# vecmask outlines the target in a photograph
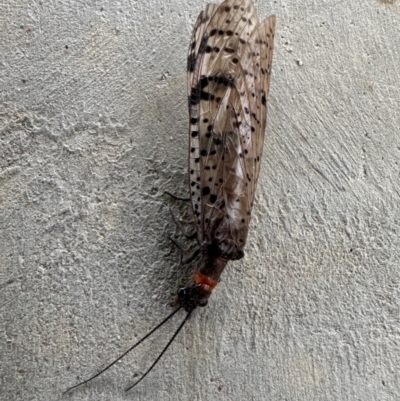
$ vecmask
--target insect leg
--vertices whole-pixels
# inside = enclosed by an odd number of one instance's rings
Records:
[[[186,258],[182,258],[181,263],[185,265],[190,263],[200,254],[200,250],[201,249],[197,248],[196,249],[189,254],[188,254]]]
[[[200,251],[199,247],[190,252],[189,251],[182,248],[180,244],[176,242],[173,238],[169,237],[170,241],[180,250],[180,264],[185,265],[191,262],[198,256],[200,252]]]
[[[183,234],[186,238],[191,240],[196,238],[197,234],[196,232],[195,232],[191,234],[187,234],[180,223],[175,217],[170,207],[169,210],[173,221],[175,224]]]
[[[167,191],[164,191],[164,193],[168,195],[174,199],[187,202],[191,200],[191,198],[189,197],[187,198],[179,197]]]

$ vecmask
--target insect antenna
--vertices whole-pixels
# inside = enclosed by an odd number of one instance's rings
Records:
[[[132,385],[125,390],[126,392],[128,391],[140,383],[150,372],[155,366],[167,350],[174,340],[178,334],[190,317],[191,313],[192,314],[193,310],[192,310],[190,311],[189,311],[184,319],[167,344],[161,352],[157,358],[144,374]]]
[[[137,342],[119,357],[99,372],[93,376],[88,379],[77,384],[67,389],[63,394],[64,395],[70,391],[82,385],[86,384],[94,379],[99,376],[110,368],[140,344],[150,336],[162,326],[176,314],[183,306],[180,306],[176,309],[148,333]],[[173,337],[172,341],[183,325],[182,323]],[[170,344],[164,349],[162,353],[156,362],[158,361]],[[184,321],[185,323],[189,316],[187,316]],[[153,368],[155,363],[150,367]],[[146,376],[151,369],[145,374]],[[139,381],[143,378],[142,377]],[[137,383],[133,384],[136,385]]]

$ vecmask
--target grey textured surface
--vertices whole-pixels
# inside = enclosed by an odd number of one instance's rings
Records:
[[[208,307],[197,311],[153,373],[129,394],[122,390],[149,365],[179,322],[178,318],[106,374],[64,398],[74,400],[342,400],[398,400],[400,385],[400,315],[399,311],[400,189],[400,4],[394,1],[279,0],[273,2],[255,1],[261,19],[274,12],[278,20],[267,133],[257,199],[245,258],[229,266]],[[59,400],[64,389],[95,373],[166,316],[171,295],[184,280],[177,253],[167,238],[176,233],[169,216],[168,205],[184,220],[191,218],[184,206],[163,196],[163,190],[186,194],[187,126],[185,62],[187,47],[194,19],[208,1],[169,0],[71,1],[7,1],[0,5],[0,330],[0,400]]]

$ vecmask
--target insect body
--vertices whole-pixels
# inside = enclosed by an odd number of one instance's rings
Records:
[[[267,98],[269,90],[275,25],[275,16],[271,16],[259,24],[254,4],[251,0],[226,0],[221,5],[209,4],[199,15],[192,34],[188,58],[188,97],[190,122],[189,137],[189,160],[188,167],[190,192],[198,240],[202,251],[201,265],[192,276],[192,284],[178,291],[178,296],[174,304],[178,306],[169,316],[116,360],[101,371],[87,380],[72,387],[68,391],[90,381],[108,369],[152,334],[182,308],[189,312],[153,364],[128,390],[138,384],[152,369],[173,341],[197,306],[205,306],[228,261],[240,259],[244,256],[243,250],[246,242],[259,172],[266,124]]]
[[[266,121],[267,101],[271,70],[275,21],[275,16],[270,16],[260,24],[252,0],[227,0],[220,5],[210,4],[200,13],[193,31],[188,58],[188,97],[190,122],[189,139],[189,182],[198,240],[203,252],[203,262],[193,275],[193,284],[180,293],[179,304],[189,311],[206,303],[228,261],[242,258],[248,232],[250,219],[260,167]]]

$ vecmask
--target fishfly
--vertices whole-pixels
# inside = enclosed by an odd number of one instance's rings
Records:
[[[271,72],[275,23],[275,16],[270,16],[260,23],[252,0],[227,0],[220,4],[208,4],[198,17],[192,33],[188,58],[188,100],[190,124],[189,133],[189,159],[188,163],[189,185],[197,237],[201,252],[201,263],[192,276],[192,284],[180,289],[174,302],[176,309],[151,331],[116,360],[94,376],[70,388],[66,392],[92,380],[112,366],[157,330],[182,308],[187,311],[187,315],[152,365],[127,391],[137,385],[153,368],[171,344],[189,318],[196,307],[205,306],[228,261],[243,258],[259,172],[266,125],[267,102]]]

